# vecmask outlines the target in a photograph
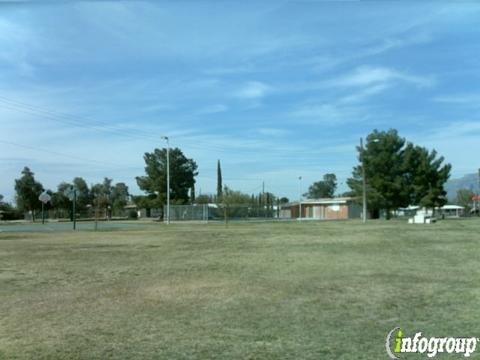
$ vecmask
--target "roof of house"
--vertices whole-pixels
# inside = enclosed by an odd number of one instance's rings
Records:
[[[441,207],[441,209],[446,210],[459,210],[464,209],[464,207],[456,205],[445,205]]]
[[[350,197],[338,197],[336,198],[327,198],[313,199],[309,199],[301,200],[301,204],[304,205],[312,204],[325,205],[332,205],[345,204],[349,202],[354,200],[354,198]],[[282,205],[282,207],[298,206],[299,202],[298,201],[295,201]]]

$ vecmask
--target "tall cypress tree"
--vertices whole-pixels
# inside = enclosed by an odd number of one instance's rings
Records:
[[[221,171],[220,160],[218,160],[217,163],[217,197],[220,202],[222,195],[223,188],[222,183],[222,175]]]

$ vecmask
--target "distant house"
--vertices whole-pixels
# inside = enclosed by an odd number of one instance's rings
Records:
[[[413,206],[411,205],[406,208],[400,208],[396,211],[396,215],[399,216],[411,217],[416,216],[417,212],[422,211],[431,215],[440,216],[445,218],[448,217],[460,217],[465,215],[465,208],[461,206],[456,205],[452,205],[448,204],[450,205],[445,205],[441,207],[436,207],[434,212],[430,209],[423,209],[419,206]]]
[[[280,218],[284,218],[318,220],[356,219],[361,219],[362,210],[361,205],[355,202],[353,198],[347,197],[340,197],[338,198],[306,199],[300,202],[293,202],[282,205],[280,209]],[[301,217],[300,214],[300,207],[301,209]]]
[[[445,217],[459,217],[464,215],[464,212],[465,208],[461,206],[455,205],[443,205],[439,210],[441,215]]]
[[[400,216],[401,217],[405,216],[406,217],[410,217],[415,216],[417,212],[420,208],[420,206],[416,206],[410,205],[408,207],[404,208],[399,208],[395,213],[396,216]]]

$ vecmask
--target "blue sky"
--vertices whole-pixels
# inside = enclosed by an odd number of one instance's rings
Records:
[[[143,174],[143,153],[165,145],[159,137],[169,135],[172,146],[178,146],[198,163],[197,191],[208,194],[216,190],[216,160],[221,159],[224,181],[230,187],[247,192],[260,192],[264,180],[266,190],[294,199],[312,183],[328,172],[337,173],[341,190],[346,190],[344,183],[356,161],[355,147],[361,137],[376,129],[396,128],[409,140],[437,151],[453,164],[453,178],[474,172],[479,167],[480,133],[480,5],[473,2],[317,2],[313,1],[237,2],[208,1],[196,2],[43,2],[0,3],[0,193],[12,201],[14,180],[27,164],[46,188],[55,189],[58,183],[80,175],[92,184],[106,176],[128,184],[132,193],[140,193],[133,178]]]

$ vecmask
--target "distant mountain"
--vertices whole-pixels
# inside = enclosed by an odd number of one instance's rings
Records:
[[[447,192],[447,197],[451,200],[455,199],[457,190],[462,189],[468,189],[478,193],[478,174],[473,174],[468,174],[460,178],[456,179],[450,179],[445,185],[445,189]]]

